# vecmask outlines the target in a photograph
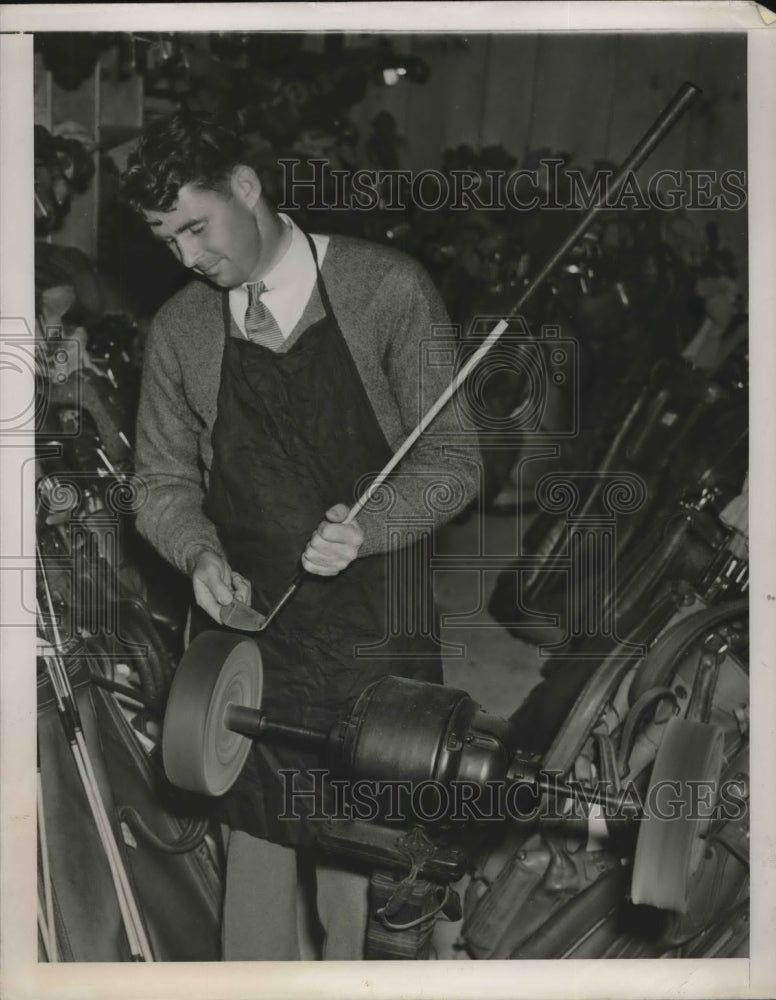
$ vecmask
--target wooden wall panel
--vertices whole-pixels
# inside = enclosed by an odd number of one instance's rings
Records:
[[[418,169],[439,164],[444,148],[466,143],[479,147],[501,143],[521,160],[527,151],[544,147],[573,154],[576,163],[588,166],[595,160],[621,161],[685,79],[694,79],[715,101],[713,115],[703,105],[684,118],[654,154],[647,169],[742,165],[746,151],[745,37],[731,34],[700,35],[691,33],[597,34],[503,34],[466,36],[465,50],[449,35],[417,35],[409,40],[412,51],[427,61],[432,75],[425,85],[401,84],[392,88],[371,87],[358,116],[366,123],[381,109],[390,110],[407,139],[403,165]],[[407,36],[391,36],[399,52],[408,42]]]
[[[573,155],[573,162],[585,166],[595,159],[602,159],[606,148],[610,108],[615,80],[616,36],[604,34],[583,35],[559,34],[540,36],[536,65],[536,74],[530,137],[531,150],[548,147],[553,152],[566,152]]]
[[[688,116],[686,126],[688,137],[686,166],[691,168],[710,169],[746,169],[747,120],[746,107],[747,94],[745,53],[747,40],[743,34],[701,35],[698,40],[698,55],[693,79],[703,91],[698,108]]]
[[[444,149],[463,144],[478,146],[487,66],[488,36],[431,36],[417,35],[413,44],[414,53],[428,62],[431,72],[429,81],[422,85],[407,85],[411,92],[410,113],[407,128],[406,166],[415,170],[440,167]]]
[[[490,52],[491,35],[479,34],[467,37],[467,48],[458,59],[453,58],[448,61],[446,80],[446,100],[441,109],[445,118],[445,148],[454,148],[460,145],[468,145],[477,149],[480,145],[486,83]]]
[[[714,171],[719,174],[727,170],[747,170],[747,123],[746,38],[740,33],[700,37],[698,59],[694,79],[703,90],[698,109],[689,115],[687,121],[688,138],[686,168]],[[721,244],[732,248],[743,269],[748,255],[748,208],[744,205],[736,211],[725,209],[717,213],[695,212],[692,216],[701,227],[713,219],[718,225]]]
[[[612,113],[607,158],[617,163],[621,162],[683,82],[693,78],[696,68],[699,44],[697,34],[653,33],[634,35],[621,35],[619,39],[616,84],[612,92]],[[685,163],[687,142],[687,116],[679,122],[653,153],[638,175],[642,179],[661,169],[682,169]]]
[[[525,33],[491,36],[489,53],[490,59],[486,74],[480,140],[481,146],[502,145],[520,160],[528,148],[530,140],[531,119],[534,97],[537,55],[539,46],[538,35]]]
[[[427,36],[419,36],[414,39],[413,52],[428,62],[431,70],[430,77],[426,83],[421,85],[408,84],[408,89],[412,87],[412,105],[405,132],[407,143],[402,164],[412,169],[420,169],[439,166],[446,139],[446,123],[447,79],[453,65],[466,58],[466,53],[458,51],[452,54],[435,46],[435,41]]]

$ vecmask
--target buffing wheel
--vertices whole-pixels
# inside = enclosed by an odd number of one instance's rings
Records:
[[[694,876],[699,872],[705,850],[704,838],[709,828],[718,791],[723,761],[724,734],[719,728],[703,723],[673,717],[668,723],[655,760],[644,816],[641,821],[634,862],[631,896],[633,902],[682,913],[687,912]],[[661,818],[660,814],[672,809],[677,801],[681,804],[676,818]],[[693,803],[692,789],[695,782],[703,783],[698,786]]]
[[[245,763],[251,747],[251,739],[225,728],[225,715],[229,703],[259,709],[262,695],[262,664],[260,652],[256,642],[243,636],[219,632],[204,632],[197,636],[188,647],[174,674],[165,714],[162,739],[163,762],[167,776],[172,783],[187,790],[211,796],[223,795],[234,784]]]

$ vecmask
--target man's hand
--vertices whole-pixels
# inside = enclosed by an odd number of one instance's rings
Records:
[[[212,550],[206,548],[197,556],[192,573],[192,580],[195,598],[198,605],[212,617],[216,622],[220,622],[220,608],[231,603],[236,598],[246,604],[250,604],[251,590],[250,582],[232,570],[225,558]]]
[[[355,521],[346,525],[342,523],[350,510],[345,504],[337,504],[325,512],[326,520],[321,522],[309,542],[302,556],[302,562],[304,569],[313,574],[324,576],[334,576],[347,567],[357,556],[364,539],[363,532]]]

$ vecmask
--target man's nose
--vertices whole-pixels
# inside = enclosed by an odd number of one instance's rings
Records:
[[[197,240],[191,238],[179,241],[179,250],[181,262],[186,268],[194,268],[202,255],[202,249]]]

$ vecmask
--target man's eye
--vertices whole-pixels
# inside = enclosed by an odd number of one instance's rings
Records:
[[[204,231],[206,227],[206,223],[202,223],[195,226],[192,226],[189,231],[194,234],[198,234]]]

